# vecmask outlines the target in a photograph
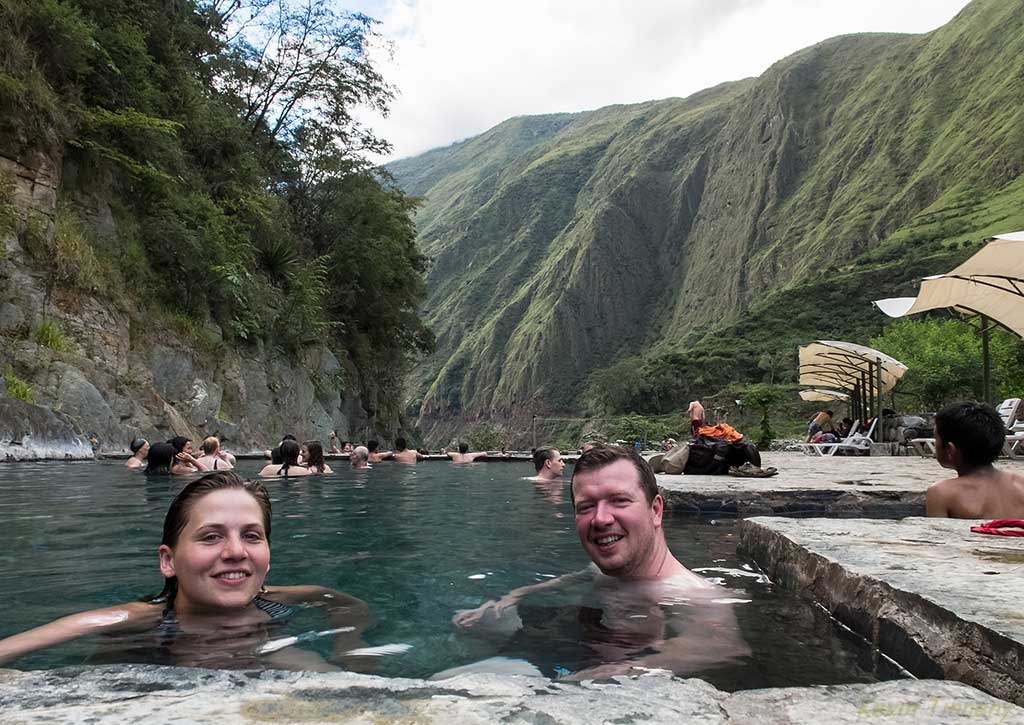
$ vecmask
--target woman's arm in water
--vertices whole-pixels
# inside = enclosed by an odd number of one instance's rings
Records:
[[[491,600],[472,610],[459,610],[453,618],[453,622],[457,627],[468,628],[475,626],[488,611],[492,611],[496,617],[501,615],[505,610],[517,604],[529,594],[547,590],[553,590],[593,580],[596,569],[589,567],[582,570],[537,583],[515,588],[497,600]]]
[[[348,670],[360,672],[374,671],[376,663],[375,658],[350,653],[355,650],[365,648],[366,644],[362,639],[363,632],[375,621],[369,606],[364,601],[345,593],[315,585],[269,587],[266,596],[274,601],[288,604],[317,606],[325,612],[330,628],[348,630],[335,633],[333,639],[331,661],[341,664]]]
[[[138,602],[132,602],[107,608],[97,609],[70,615],[33,629],[0,640],[0,665],[11,663],[23,655],[92,634],[117,632],[151,625],[158,620],[162,611],[161,605]]]

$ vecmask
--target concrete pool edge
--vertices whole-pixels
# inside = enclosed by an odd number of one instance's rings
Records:
[[[660,672],[576,685],[534,678],[478,673],[440,681],[394,679],[350,673],[234,672],[140,665],[112,665],[27,672],[0,669],[0,706],[6,717],[20,723],[145,722],[187,721],[192,722],[528,722],[563,723],[652,721],[656,722],[759,723],[817,722],[826,711],[830,723],[853,723],[871,719],[942,723],[981,718],[993,722],[1024,722],[1024,709],[962,684],[948,681],[902,680],[868,684],[750,690],[727,694],[698,679],[681,680]]]
[[[915,675],[958,680],[1015,703],[1024,705],[1024,629],[1020,616],[1008,611],[1006,602],[1020,602],[1024,594],[1024,582],[999,575],[1013,572],[1014,556],[1024,556],[1024,541],[968,533],[971,521],[915,518],[896,521],[853,519],[795,519],[761,517],[743,520],[739,525],[739,550],[754,559],[774,582],[825,606],[832,615]],[[1003,563],[997,553],[1006,550]]]

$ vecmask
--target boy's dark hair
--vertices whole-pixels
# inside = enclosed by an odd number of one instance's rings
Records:
[[[635,453],[633,449],[614,445],[597,446],[582,454],[576,462],[570,482],[570,493],[573,494],[573,482],[577,474],[602,468],[613,463],[618,460],[627,460],[636,468],[639,475],[639,485],[644,494],[648,504],[653,503],[654,499],[659,493],[656,477],[651,467],[647,461]]]
[[[403,437],[399,437],[395,439],[395,444],[396,450],[401,451],[405,450],[407,447],[407,440]]]
[[[379,442],[375,440],[368,440],[366,446],[367,450],[371,453],[377,451],[379,447]]]
[[[949,406],[935,415],[935,428],[944,446],[950,443],[955,443],[963,458],[964,463],[973,467],[989,465],[997,458],[1005,443],[1006,430],[1002,419],[996,411],[985,405],[974,402],[961,402]]]
[[[458,447],[459,453],[463,454],[468,453],[469,449],[469,448],[468,444],[464,443],[459,443]]]
[[[554,458],[556,449],[550,448],[540,448],[534,450],[532,457],[536,472],[539,473],[544,466],[545,462]]]

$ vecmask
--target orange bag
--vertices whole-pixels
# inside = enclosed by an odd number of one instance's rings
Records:
[[[700,436],[723,439],[731,442],[741,440],[744,436],[727,423],[721,423],[711,426],[701,426],[696,433]]]

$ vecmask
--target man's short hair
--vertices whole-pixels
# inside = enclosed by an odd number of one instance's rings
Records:
[[[653,503],[654,499],[659,493],[656,477],[649,463],[630,448],[614,445],[597,446],[582,454],[576,462],[570,481],[570,494],[573,495],[573,484],[577,474],[597,470],[620,460],[627,460],[636,468],[639,478],[639,485],[644,494],[648,504]]]
[[[407,446],[407,442],[404,437],[400,437],[395,439],[395,446],[398,451],[406,450]]]
[[[964,463],[973,466],[981,466],[990,464],[998,457],[1005,443],[1006,430],[1002,419],[996,411],[985,405],[974,402],[962,402],[948,406],[935,415],[935,428],[941,439],[942,444],[955,443],[963,458]]]
[[[550,448],[540,448],[533,451],[533,461],[536,472],[540,473],[546,461],[554,459],[556,453],[556,449]]]
[[[297,439],[294,435],[290,434],[286,434],[282,437],[281,442],[289,440],[296,441],[297,441]]]
[[[366,446],[369,452],[376,452],[379,447],[379,442],[375,440],[368,440]]]
[[[830,417],[834,416],[833,415],[833,411],[831,410],[825,410],[825,413]]]
[[[209,436],[202,441],[202,449],[205,455],[212,455],[219,449],[219,440],[213,436]]]
[[[468,444],[464,443],[460,443],[458,446],[459,453],[463,454],[468,453],[469,449],[469,448]]]

